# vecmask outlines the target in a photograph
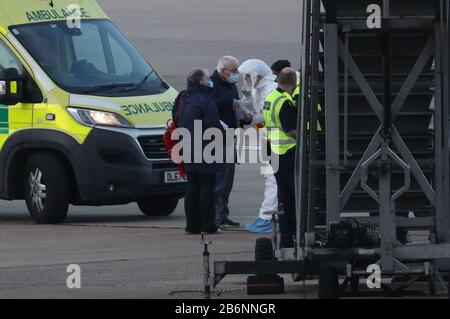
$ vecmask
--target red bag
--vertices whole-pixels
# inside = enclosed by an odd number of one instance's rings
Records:
[[[178,127],[177,123],[179,115],[179,109],[181,97],[185,96],[186,91],[182,91],[178,96],[175,101],[174,107],[175,109],[175,114],[174,119],[168,121],[167,127],[165,132],[163,136],[163,140],[166,147],[168,151],[169,159],[173,161],[179,156],[179,154],[173,154],[173,148],[179,141],[172,138],[174,132]],[[179,162],[178,167],[180,176],[184,178],[186,177],[186,172],[183,163],[177,158],[177,162]]]

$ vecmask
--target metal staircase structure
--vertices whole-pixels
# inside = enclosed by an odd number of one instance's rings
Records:
[[[321,225],[325,232],[325,247],[343,246],[333,242],[333,226],[351,218],[357,224],[377,230],[379,244],[372,247],[375,251],[383,275],[407,274],[422,270],[427,273],[425,266],[416,268],[408,267],[408,262],[428,263],[436,271],[444,267],[442,262],[450,257],[449,234],[449,98],[448,1],[394,0],[330,0],[326,1],[306,1],[304,19],[303,90],[303,113],[298,123],[303,129],[300,140],[299,156],[298,177],[298,241],[305,243],[305,234],[316,234]],[[324,132],[306,131],[305,122],[318,120],[323,124]],[[419,244],[411,234],[423,234]],[[324,113],[317,113],[316,104],[321,104]]]
[[[291,249],[282,249],[275,252],[276,260],[269,262],[219,262],[215,264],[215,284],[228,274],[246,273],[297,273],[297,279],[319,278],[319,295],[325,298],[339,296],[338,276],[345,278],[343,285],[369,275],[368,266],[378,265],[382,276],[394,281],[400,277],[404,283],[396,287],[383,285],[385,291],[402,290],[416,281],[426,277],[432,294],[439,288],[449,289],[444,277],[450,273],[449,98],[450,87],[449,68],[450,53],[449,48],[449,0],[302,0],[302,92],[298,122],[299,127],[296,170],[297,246]],[[319,121],[323,130],[318,133],[316,125],[307,125]]]

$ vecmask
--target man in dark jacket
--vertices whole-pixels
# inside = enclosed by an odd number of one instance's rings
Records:
[[[213,128],[217,128],[223,130],[221,125],[217,108],[214,101],[211,96],[212,92],[211,83],[208,76],[207,71],[198,69],[191,72],[187,79],[188,84],[187,91],[180,93],[178,105],[173,111],[173,118],[177,119],[178,128],[189,129],[191,141],[184,141],[183,145],[190,144],[191,148],[191,158],[187,161],[183,157],[184,165],[186,170],[188,183],[185,201],[185,212],[187,221],[186,232],[192,234],[207,233],[211,234],[216,233],[218,229],[215,223],[215,210],[214,191],[218,167],[217,163],[207,163],[203,157],[198,162],[194,155],[194,144],[202,144],[202,154],[207,141],[203,141],[203,136],[196,136],[194,133],[194,126],[201,124],[203,132],[208,129]]]
[[[235,128],[239,126],[235,111],[239,108],[239,93],[236,84],[239,78],[238,68],[240,62],[235,58],[231,56],[225,56],[219,59],[217,69],[211,77],[214,86],[212,96],[218,109],[220,120],[230,128]],[[235,170],[235,162],[231,163],[225,163],[220,166],[217,176],[216,191],[216,222],[217,226],[224,230],[239,227],[240,224],[229,219],[229,210],[228,205],[229,197],[233,187]],[[234,152],[234,145],[226,145],[225,152]]]

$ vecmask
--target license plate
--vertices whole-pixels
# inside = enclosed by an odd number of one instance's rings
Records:
[[[183,183],[187,182],[187,179],[183,177],[181,177],[178,171],[173,171],[171,172],[165,172],[165,183],[169,184],[172,183]]]

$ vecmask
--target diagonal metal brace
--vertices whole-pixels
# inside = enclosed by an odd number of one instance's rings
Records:
[[[427,42],[421,54],[406,80],[395,100],[392,105],[392,120],[394,120],[402,107],[423,70],[433,53],[434,38],[432,35]],[[346,59],[350,72],[378,118],[382,121],[383,107],[360,70],[343,43],[339,39],[339,54],[342,59]],[[434,204],[436,195],[433,189],[427,180],[423,173],[399,135],[394,137],[394,142],[398,148],[403,158],[407,160],[412,166],[412,171],[430,202]],[[361,166],[371,155],[379,145],[381,141],[379,137],[380,128],[369,145],[363,157],[358,164],[354,172],[344,188],[340,196],[341,202],[340,206],[342,210],[350,198],[351,194],[358,184],[358,180],[360,176]],[[393,130],[398,133],[394,126]]]
[[[410,189],[411,179],[411,173],[410,166],[407,164],[400,158],[388,146],[387,151],[387,155],[396,163],[403,168],[404,172],[404,186],[394,193],[391,198],[391,202],[396,200]],[[368,169],[372,163],[373,163],[381,156],[382,152],[382,148],[381,148],[361,165],[361,187],[380,205],[380,199],[377,193],[367,184],[368,174]]]

